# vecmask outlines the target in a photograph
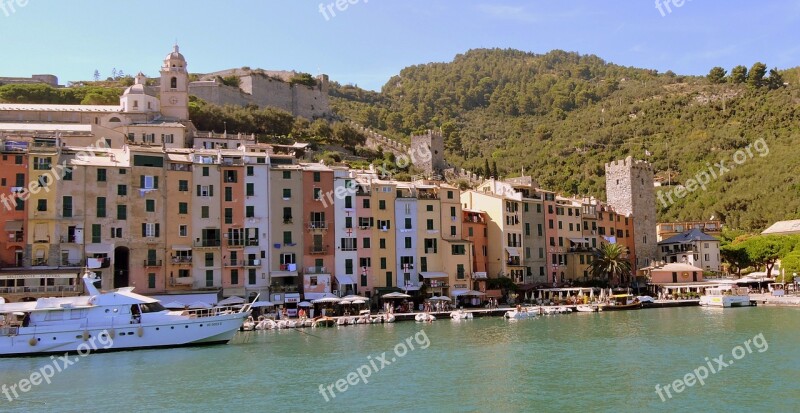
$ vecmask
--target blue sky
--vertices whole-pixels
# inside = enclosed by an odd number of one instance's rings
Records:
[[[90,79],[97,68],[105,78],[114,68],[155,76],[163,58],[177,39],[193,73],[245,66],[329,74],[333,80],[376,90],[407,65],[447,61],[472,48],[492,47],[513,48],[540,53],[558,49],[597,55],[613,63],[685,74],[705,74],[716,64],[725,68],[762,61],[770,67],[788,68],[800,65],[800,0],[772,1],[727,1],[687,0],[678,8],[675,0],[660,13],[653,0],[563,0],[541,1],[490,0],[353,0],[343,12],[330,0],[148,0],[126,1],[104,0],[28,0],[23,8],[15,5],[25,0],[0,0],[16,6],[0,8],[0,76],[27,76],[33,73],[55,73],[63,84],[70,80]],[[320,7],[332,6],[335,16],[328,10],[321,14]]]

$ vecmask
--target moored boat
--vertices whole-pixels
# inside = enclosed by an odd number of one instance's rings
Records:
[[[633,310],[642,308],[642,303],[632,295],[628,294],[619,294],[610,296],[608,302],[599,306],[599,311],[614,311]]]
[[[164,308],[158,300],[134,293],[132,287],[121,288],[110,292],[100,292],[94,285],[93,273],[87,271],[82,278],[89,295],[76,297],[42,298],[34,302],[0,304],[0,315],[2,319],[0,330],[0,356],[12,356],[94,351],[98,352],[218,344],[228,343],[250,315],[250,304],[245,304],[239,309],[220,307],[208,309],[171,311]]]
[[[576,311],[579,312],[598,312],[599,310],[598,305],[582,304],[576,306]]]
[[[741,307],[750,306],[751,304],[749,293],[749,289],[745,287],[721,287],[707,289],[704,295],[700,297],[700,305],[703,306],[728,308],[733,307]]]

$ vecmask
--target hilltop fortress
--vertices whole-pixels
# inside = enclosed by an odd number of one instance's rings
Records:
[[[299,73],[292,71],[268,71],[257,69],[242,68],[225,70],[202,75],[198,81],[189,82],[189,93],[210,103],[218,105],[233,105],[237,106],[256,105],[260,107],[275,107],[290,112],[292,115],[312,119],[330,116],[330,109],[328,99],[329,80],[327,75],[318,75],[313,86],[290,82]],[[239,80],[239,87],[227,85],[219,80],[226,77],[236,76]]]

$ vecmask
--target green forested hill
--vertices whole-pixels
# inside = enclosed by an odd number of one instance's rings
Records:
[[[408,67],[389,80],[379,94],[349,86],[334,85],[331,92],[334,108],[339,114],[403,140],[414,131],[440,127],[445,135],[449,162],[482,173],[486,161],[496,161],[501,177],[519,175],[523,168],[544,186],[569,194],[604,195],[604,163],[630,155],[651,161],[663,182],[681,183],[722,160],[731,166],[734,153],[763,138],[770,152],[765,156],[751,148],[752,157],[706,186],[667,206],[659,203],[661,219],[707,219],[715,215],[731,227],[757,231],[776,220],[800,217],[800,87],[800,68],[770,72],[762,63],[729,69],[732,75],[718,69],[706,77],[692,77],[613,65],[599,58],[560,51],[539,55],[512,50],[482,49],[457,56],[453,61]]]

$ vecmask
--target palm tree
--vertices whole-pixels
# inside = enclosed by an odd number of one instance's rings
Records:
[[[625,282],[626,278],[629,278],[631,273],[631,264],[627,257],[627,248],[619,244],[612,244],[604,244],[595,252],[595,256],[589,267],[589,269],[594,277],[608,280],[609,282],[614,279],[619,279],[621,283]]]

